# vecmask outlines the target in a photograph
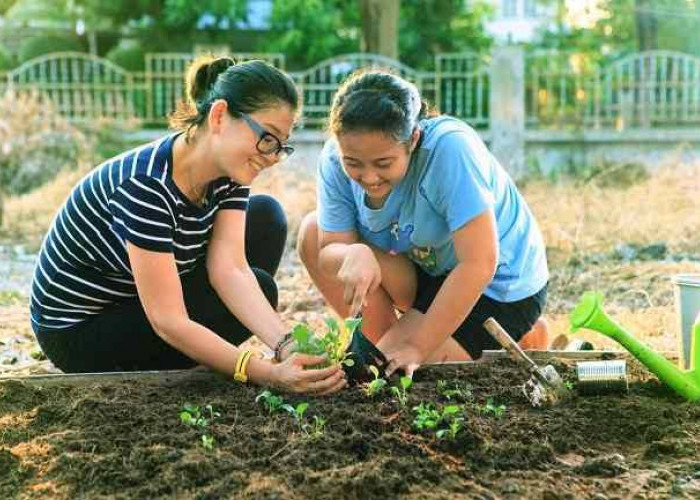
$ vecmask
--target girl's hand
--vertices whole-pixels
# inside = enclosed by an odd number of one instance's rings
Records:
[[[381,269],[378,262],[371,249],[366,244],[352,244],[349,248],[341,266],[337,274],[338,279],[344,284],[344,302],[350,306],[350,311],[349,316],[354,316],[360,312],[366,301],[366,296],[377,288],[381,282]]]
[[[423,353],[410,343],[402,343],[392,348],[392,350],[384,353],[389,362],[386,368],[386,377],[391,376],[395,371],[400,369],[404,371],[405,375],[412,378],[414,372],[420,365],[424,359]]]
[[[319,395],[331,394],[338,391],[347,386],[345,375],[340,365],[317,369],[305,369],[306,366],[320,365],[328,361],[324,356],[315,356],[297,353],[293,353],[281,363],[274,365],[274,385],[290,392],[299,393],[309,393]]]

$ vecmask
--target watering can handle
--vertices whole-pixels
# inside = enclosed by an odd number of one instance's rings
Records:
[[[532,361],[512,338],[494,318],[488,318],[483,325],[485,328],[494,338],[509,354],[514,361],[525,364],[530,371],[537,369],[537,365]]]

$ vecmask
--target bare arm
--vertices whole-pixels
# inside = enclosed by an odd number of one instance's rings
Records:
[[[207,271],[210,283],[229,310],[252,332],[266,344],[273,348],[289,329],[284,324],[276,312],[269,303],[261,290],[256,278],[249,266],[245,254],[245,212],[241,210],[222,210],[217,214],[207,256]]]
[[[469,314],[485,288],[493,278],[497,264],[498,246],[495,218],[492,210],[488,210],[454,232],[454,244],[458,263],[445,280],[433,302],[421,321],[406,322],[398,321],[382,340],[378,346],[391,358],[396,353],[395,361],[390,365],[390,371],[406,366],[406,359],[412,355],[418,358],[410,361],[419,363],[439,347],[459,326]],[[401,353],[402,350],[413,352]]]

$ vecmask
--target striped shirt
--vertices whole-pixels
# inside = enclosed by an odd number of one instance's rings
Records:
[[[179,275],[187,273],[204,260],[216,212],[220,209],[247,209],[249,186],[240,186],[227,177],[217,178],[208,185],[203,205],[199,206],[189,201],[177,187],[172,176],[172,147],[177,133],[137,148],[107,161],[90,172],[75,186],[54,220],[43,242],[34,274],[30,306],[32,325],[35,332],[53,331],[74,327],[108,307],[136,297],[137,293],[126,249],[126,242],[147,250],[174,254]]]

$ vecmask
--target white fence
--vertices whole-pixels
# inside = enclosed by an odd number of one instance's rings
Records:
[[[683,53],[655,51],[627,55],[605,65],[598,64],[590,56],[559,52],[537,52],[524,56],[525,73],[518,85],[524,86],[525,103],[512,102],[513,96],[491,96],[491,58],[473,53],[441,54],[434,59],[434,72],[419,71],[387,58],[370,54],[347,54],[323,61],[304,71],[290,73],[304,96],[304,126],[311,128],[322,126],[329,110],[333,95],[345,77],[359,68],[387,68],[416,83],[425,98],[441,112],[456,116],[481,129],[490,129],[490,108],[495,102],[510,106],[524,106],[526,129],[641,129],[700,126],[700,59]],[[144,72],[129,72],[106,60],[80,53],[56,53],[29,61],[0,77],[0,87],[23,91],[34,89],[52,100],[63,115],[75,121],[105,118],[120,120],[139,120],[145,124],[162,126],[184,92],[183,81],[186,68],[194,56],[180,53],[147,54]],[[282,54],[233,54],[236,59],[262,58],[281,68],[286,65]]]

